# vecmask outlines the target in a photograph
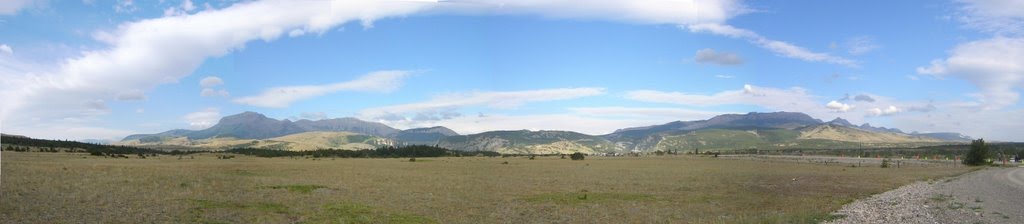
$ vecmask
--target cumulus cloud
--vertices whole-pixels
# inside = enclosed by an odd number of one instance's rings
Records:
[[[733,53],[723,52],[716,52],[714,49],[706,48],[697,51],[694,60],[698,63],[707,64],[730,65],[738,65],[743,63],[743,59],[738,55]]]
[[[207,76],[200,80],[200,86],[205,88],[209,88],[224,84],[223,80],[221,78],[214,76]]]
[[[896,114],[902,112],[902,110],[894,106],[890,105],[890,106],[883,108],[873,108],[867,111],[867,115],[870,116],[887,116]]]
[[[1024,60],[1024,38],[995,37],[995,38],[974,41],[958,45],[951,51],[951,55],[945,59],[932,61],[931,65],[917,68],[918,73],[940,77],[951,76],[967,80],[980,89],[980,100],[986,109],[999,109],[1016,103],[1019,98],[1018,90],[1024,86],[1024,64],[1020,63]]]
[[[728,37],[746,40],[762,48],[764,48],[781,56],[815,62],[823,62],[853,67],[857,67],[857,62],[852,60],[823,53],[814,52],[787,42],[769,39],[754,32],[749,30],[734,27],[729,25],[713,23],[705,23],[701,24],[695,24],[683,26],[692,32],[701,33],[711,33]]]
[[[12,48],[9,45],[5,44],[0,44],[0,53],[13,54],[14,52]]]
[[[825,105],[828,109],[834,112],[847,112],[854,108],[852,106],[848,104],[841,103],[837,101],[831,101]]]
[[[216,96],[221,97],[226,97],[230,96],[229,92],[223,89],[215,89],[214,87],[225,84],[221,78],[214,76],[208,76],[200,80],[199,85],[204,88],[200,91],[200,96],[207,97],[212,97]]]
[[[188,124],[191,129],[203,129],[208,128],[214,125],[218,122],[221,117],[221,115],[218,108],[207,108],[200,111],[189,113],[181,118]]]
[[[476,106],[480,105],[500,109],[510,109],[518,107],[526,103],[573,99],[604,94],[605,89],[589,87],[587,88],[565,88],[517,91],[502,91],[459,93],[438,96],[423,102],[412,103],[365,109],[360,112],[360,117],[376,120],[412,120],[406,115],[415,114],[421,118],[450,118],[459,116],[451,113],[456,109],[468,106]]]
[[[311,98],[341,91],[372,92],[380,92],[384,93],[394,91],[402,85],[405,77],[413,73],[406,71],[380,71],[367,74],[357,79],[349,81],[322,85],[290,86],[268,88],[258,95],[242,97],[233,100],[233,102],[253,106],[277,108],[284,108],[297,101]]]

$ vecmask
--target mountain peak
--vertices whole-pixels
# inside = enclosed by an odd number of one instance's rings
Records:
[[[850,127],[851,126],[856,126],[844,119],[839,117],[836,117],[836,118],[826,123],[837,125]]]

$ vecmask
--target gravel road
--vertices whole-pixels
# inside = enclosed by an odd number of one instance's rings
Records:
[[[834,214],[847,217],[827,223],[1024,223],[1024,168],[988,168],[959,176],[931,182],[919,182],[848,204]]]

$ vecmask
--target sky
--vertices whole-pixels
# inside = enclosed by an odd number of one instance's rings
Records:
[[[1001,141],[1024,141],[1024,111],[1019,94],[1024,90],[1024,0],[883,1],[741,0],[564,1],[434,0],[329,1],[131,0],[7,0],[0,2],[0,127],[2,132],[39,138],[117,140],[129,134],[208,128],[224,116],[252,110],[276,119],[321,119],[353,117],[401,128],[444,126],[464,135],[494,130],[565,130],[604,135],[617,129],[707,118],[726,113],[797,111],[825,121],[840,117],[855,123],[898,128],[906,132],[959,132],[977,138]]]

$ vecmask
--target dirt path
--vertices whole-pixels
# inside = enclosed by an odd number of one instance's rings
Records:
[[[1017,168],[990,168],[955,177],[933,182],[920,182],[909,185],[846,205],[835,214],[847,217],[832,223],[1024,223],[1024,168]]]

